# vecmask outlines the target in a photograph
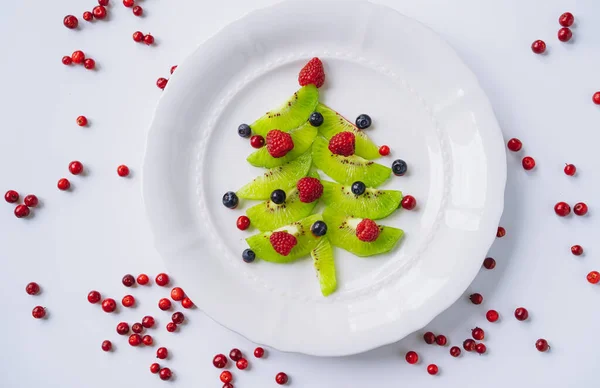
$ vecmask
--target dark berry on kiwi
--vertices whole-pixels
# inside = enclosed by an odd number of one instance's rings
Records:
[[[360,129],[365,129],[371,126],[372,122],[372,121],[369,115],[365,114],[362,114],[357,117],[355,124]]]
[[[356,195],[361,195],[365,192],[366,188],[366,186],[363,182],[359,181],[352,183],[351,189],[352,193]]]
[[[319,112],[314,112],[310,115],[309,120],[309,122],[312,126],[317,127],[321,126],[322,125],[324,120],[323,115]]]
[[[272,192],[270,197],[272,202],[279,205],[284,203],[286,199],[286,192],[280,189],[277,189]]]

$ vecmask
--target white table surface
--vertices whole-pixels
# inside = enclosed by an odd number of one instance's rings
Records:
[[[173,357],[165,362],[177,376],[170,384],[183,387],[222,387],[212,362],[213,355],[239,346],[249,357],[251,368],[245,372],[234,371],[236,387],[270,387],[277,371],[289,373],[292,387],[368,387],[391,386],[434,387],[587,387],[597,383],[600,286],[591,286],[584,278],[590,270],[600,268],[596,198],[600,195],[597,147],[600,108],[591,103],[591,95],[600,88],[600,3],[592,0],[498,1],[464,0],[381,1],[426,24],[446,38],[478,76],[492,102],[506,138],[517,136],[524,142],[524,153],[535,157],[538,165],[532,173],[522,170],[518,156],[510,153],[506,208],[502,221],[508,235],[494,244],[490,254],[498,261],[494,271],[482,271],[465,295],[477,290],[486,297],[482,306],[474,306],[464,297],[426,327],[449,337],[451,345],[460,345],[477,324],[486,330],[487,355],[464,354],[456,360],[448,355],[449,348],[423,344],[420,332],[392,345],[353,357],[326,359],[269,351],[267,359],[256,360],[250,355],[255,345],[218,325],[198,310],[184,311],[190,321],[176,334],[163,330],[170,316],[154,306],[168,291],[158,287],[125,289],[119,280],[126,272],[155,274],[166,269],[153,248],[140,194],[140,172],[146,133],[159,92],[154,82],[221,27],[253,10],[276,2],[271,0],[173,1],[141,0],[146,16],[137,18],[117,0],[111,0],[109,20],[86,23],[79,15],[95,6],[94,1],[7,1],[0,12],[2,91],[0,95],[0,189],[38,194],[42,204],[28,220],[15,219],[12,205],[0,202],[0,387],[160,387],[166,385],[148,370],[156,348],[132,348],[114,330],[120,320],[132,322],[149,313],[156,317],[161,329],[151,331],[157,343],[170,349]],[[134,309],[110,315],[86,301],[87,292],[93,288],[118,300],[130,290],[140,304]],[[557,219],[551,207],[558,201],[589,203],[589,216]],[[97,60],[98,71],[61,65],[61,57],[79,48]],[[563,44],[557,40],[558,16],[567,9],[576,15],[573,43]],[[154,34],[158,43],[153,47],[133,43],[131,35],[136,29]],[[528,46],[538,37],[548,42],[548,55],[534,56]],[[72,160],[82,160],[87,176],[71,177],[66,166]],[[75,32],[62,26],[62,18],[69,13],[79,16],[81,28]],[[48,307],[49,317],[42,321],[32,319],[31,310],[37,303]],[[529,322],[517,322],[511,314],[520,304],[530,310]],[[23,291],[28,281],[39,281],[44,291],[34,298]],[[534,341],[541,336],[549,340],[553,350],[544,354],[535,351]],[[414,367],[403,362],[406,350],[417,350],[423,360]],[[72,180],[72,192],[59,192],[55,182],[65,175]],[[497,308],[503,318],[493,325],[483,317],[488,308]],[[565,162],[576,163],[579,175],[572,179],[561,173]],[[123,162],[132,168],[131,179],[120,179],[114,170]],[[587,255],[575,259],[568,249],[575,242],[584,246]],[[441,375],[431,378],[424,369],[431,362],[439,364]],[[103,339],[112,339],[116,350],[107,354],[99,349]],[[91,126],[79,129],[74,119],[82,113],[90,119]]]

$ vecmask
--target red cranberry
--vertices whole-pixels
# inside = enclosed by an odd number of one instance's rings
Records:
[[[143,325],[140,323],[134,323],[132,326],[132,331],[137,334],[138,334],[142,333],[143,329]]]
[[[36,207],[39,203],[38,197],[32,194],[28,194],[24,199],[24,204],[29,207]]]
[[[143,10],[142,7],[138,6],[134,6],[132,11],[135,16],[141,16],[143,14]]]
[[[437,365],[435,364],[431,364],[427,366],[427,372],[431,375],[437,375],[437,374],[439,370]]]
[[[564,12],[559,18],[559,24],[564,27],[570,27],[574,22],[574,18],[573,14],[569,12]]]
[[[145,274],[139,274],[137,278],[137,283],[141,285],[145,285],[148,284],[149,280],[149,277]]]
[[[26,205],[20,204],[21,205],[17,205],[14,210],[14,213],[17,218],[22,218],[26,217],[30,214],[30,210]]]
[[[222,387],[223,388],[234,388],[233,384],[229,383],[224,383]]]
[[[159,371],[159,375],[160,379],[165,381],[170,379],[172,377],[172,373],[170,369],[171,368],[166,367],[164,368],[163,368]]]
[[[600,91],[599,91],[595,93],[594,94],[592,99],[593,101],[596,105],[600,105]]]
[[[389,155],[390,151],[390,150],[389,146],[385,145],[382,145],[379,149],[379,153],[381,156],[385,156]]]
[[[30,295],[35,295],[39,293],[40,289],[39,285],[35,282],[31,282],[26,285],[26,293]]]
[[[424,340],[427,344],[432,344],[436,341],[436,337],[434,333],[430,332],[426,332],[423,336]]]
[[[561,217],[564,217],[570,214],[571,210],[570,206],[565,202],[559,202],[554,206],[554,210],[557,215]]]
[[[170,70],[170,74],[173,74],[175,70],[176,70],[178,66],[177,65],[173,65],[175,66],[172,66]]]
[[[220,375],[220,380],[224,383],[228,383],[232,381],[233,377],[230,371],[223,371]]]
[[[129,326],[126,322],[121,322],[117,325],[116,329],[117,333],[121,335],[125,335],[129,334],[130,327]]]
[[[588,213],[588,207],[585,203],[581,202],[576,204],[575,204],[573,208],[574,213],[578,216],[582,216]]]
[[[122,284],[127,287],[132,287],[135,283],[135,278],[130,274],[126,274],[122,279]]]
[[[248,362],[246,359],[242,358],[240,360],[236,361],[236,367],[241,370],[245,370],[248,366]]]
[[[164,273],[160,273],[156,276],[155,280],[156,284],[160,286],[167,286],[170,280],[168,275]]]
[[[258,149],[263,147],[265,143],[265,142],[264,138],[260,135],[255,135],[250,138],[250,143],[252,147]]]
[[[120,177],[126,177],[128,176],[130,172],[129,168],[125,165],[121,165],[117,167],[117,172]]]
[[[91,59],[92,58],[88,58],[84,60],[84,67],[89,70],[93,70],[95,67],[95,60]]]
[[[472,335],[473,339],[480,341],[483,340],[485,335],[484,330],[478,327],[477,327],[473,329],[472,330]]]
[[[122,305],[125,307],[132,307],[135,303],[135,298],[131,295],[127,295],[122,298]]]
[[[565,169],[564,167],[564,172],[565,174],[570,176],[574,176],[576,172],[576,166],[572,164],[566,164]]]
[[[518,139],[516,138],[512,138],[508,141],[507,146],[510,151],[516,152],[520,151],[522,147],[522,142]]]
[[[177,324],[173,323],[174,322],[169,322],[166,326],[166,330],[169,332],[175,332],[177,329]]]
[[[480,354],[484,354],[485,353],[487,349],[484,343],[478,343],[475,347],[476,352]]]
[[[135,31],[132,36],[134,41],[137,42],[142,42],[144,38],[144,34],[140,31]]]
[[[175,301],[181,301],[184,299],[185,295],[185,294],[182,288],[178,287],[176,287],[171,290],[171,298]]]
[[[405,358],[408,364],[415,364],[418,362],[419,358],[417,353],[413,351],[410,351],[406,353]]]
[[[45,317],[46,315],[46,311],[44,307],[40,306],[36,306],[32,311],[32,316],[37,319],[41,319]]]
[[[483,265],[486,269],[490,270],[495,268],[496,264],[496,263],[495,259],[489,257],[484,260]]]
[[[10,190],[6,192],[4,197],[6,202],[10,203],[14,203],[18,201],[19,197],[19,193],[13,190]]]
[[[442,335],[438,335],[436,338],[436,343],[440,346],[445,346],[447,344],[447,340],[446,336]]]
[[[69,180],[65,178],[61,178],[57,183],[57,186],[59,190],[64,191],[68,190],[70,188],[70,184]]]
[[[74,63],[79,64],[83,63],[83,62],[85,59],[85,55],[81,50],[77,50],[72,53],[71,58]]]
[[[583,254],[583,248],[579,245],[574,245],[571,247],[571,251],[573,255],[579,256]]]
[[[536,347],[538,351],[543,352],[544,352],[548,351],[550,347],[546,339],[538,339],[535,344]]]
[[[236,361],[240,360],[243,356],[242,352],[239,349],[235,348],[231,350],[229,354],[229,358],[233,361]]]
[[[64,26],[70,29],[74,29],[77,28],[78,24],[78,18],[73,15],[68,15],[64,17],[63,22]]]
[[[499,313],[495,310],[490,310],[486,313],[486,317],[489,322],[496,322],[499,318]]]
[[[194,304],[190,298],[187,297],[183,299],[182,302],[181,301],[183,307],[187,309],[191,309],[194,305]]]
[[[176,324],[180,324],[183,323],[185,318],[183,313],[179,312],[175,312],[172,316],[172,322]]]
[[[156,83],[156,84],[159,89],[163,89],[167,86],[168,80],[165,78],[161,77],[160,79],[159,77]]]
[[[83,170],[83,165],[81,162],[77,161],[74,161],[69,164],[69,171],[74,175],[80,175]]]
[[[87,298],[90,303],[94,304],[99,302],[101,298],[101,294],[97,291],[93,290],[95,291],[90,291]]]
[[[117,306],[115,300],[111,298],[108,298],[102,301],[102,308],[105,312],[110,313],[114,312]]]
[[[170,300],[166,298],[163,298],[159,300],[158,305],[161,310],[165,311],[170,309],[172,305]]]
[[[131,6],[132,8],[134,4],[134,0],[123,0],[123,2],[124,6],[130,8]]]
[[[136,346],[140,345],[142,341],[142,339],[140,335],[136,333],[137,334],[134,334],[130,335],[128,341],[130,345],[135,347]]]
[[[257,358],[261,358],[263,357],[265,352],[263,348],[261,347],[257,347],[254,351],[254,356]]]
[[[100,5],[93,8],[92,12],[95,18],[100,19],[104,19],[106,16],[107,15],[107,11],[105,7],[101,5]]]
[[[469,298],[473,304],[478,305],[482,303],[483,301],[483,297],[481,294],[477,293],[472,293]]]
[[[532,170],[535,166],[535,161],[532,157],[528,156],[525,156],[522,161],[522,165],[525,170]]]
[[[524,307],[520,307],[516,309],[514,313],[516,319],[520,321],[524,321],[528,319],[528,313],[527,309],[523,308]]]
[[[107,340],[104,340],[101,345],[102,350],[106,352],[110,351],[112,349],[112,345],[111,341]]]
[[[217,354],[213,359],[213,364],[216,368],[220,369],[224,368],[227,364],[227,360],[228,361],[226,356],[222,354]]]
[[[247,216],[243,215],[237,219],[236,225],[239,230],[247,230],[250,225],[250,220]]]
[[[155,374],[159,372],[160,370],[160,365],[157,363],[153,363],[152,365],[151,363],[150,369],[151,373]]]
[[[71,57],[69,56],[63,56],[62,59],[62,63],[65,65],[71,65],[72,63],[73,62]]]
[[[499,226],[497,230],[497,237],[500,238],[504,237],[506,235],[506,231],[504,227]]]
[[[414,197],[410,195],[405,195],[407,196],[404,196],[401,202],[401,204],[402,208],[408,210],[412,210],[416,207],[417,203],[415,198]]]
[[[453,357],[459,357],[461,353],[461,349],[459,347],[455,346],[452,346],[450,350],[450,355]]]
[[[566,27],[562,27],[564,28],[559,29],[557,34],[558,38],[561,42],[568,42],[572,37],[572,30]]]
[[[463,343],[463,347],[466,351],[470,352],[475,350],[476,346],[476,344],[474,340],[472,339],[466,339]]]
[[[142,326],[146,328],[151,328],[153,327],[155,323],[155,319],[151,316],[144,316],[141,323],[142,323]]]
[[[166,359],[168,356],[168,352],[167,348],[163,347],[159,347],[161,348],[158,348],[156,354],[157,354],[156,357],[160,359]]]
[[[153,338],[149,335],[145,335],[142,337],[142,341],[145,346],[152,346],[153,344]]]
[[[546,50],[546,45],[544,41],[540,40],[537,40],[533,42],[531,46],[532,51],[536,54],[541,54],[545,52]]]
[[[287,383],[288,381],[288,376],[284,372],[280,372],[276,375],[275,379],[276,383],[280,385],[283,385]]]
[[[109,2],[109,0],[98,0],[99,5],[106,6],[108,6]]]
[[[153,44],[155,40],[153,36],[150,34],[146,34],[148,35],[145,35],[143,40],[146,45],[151,45]]]
[[[592,272],[588,273],[587,278],[588,282],[592,284],[598,284],[596,283],[600,282],[600,273],[597,271],[590,271]]]
[[[83,19],[88,22],[93,20],[93,16],[92,12],[86,11],[83,14]]]
[[[76,120],[77,125],[82,127],[87,125],[88,123],[88,121],[86,117],[84,116],[78,116]]]

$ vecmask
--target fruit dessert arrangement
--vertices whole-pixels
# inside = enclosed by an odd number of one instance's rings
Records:
[[[361,114],[354,125],[335,111],[319,102],[319,90],[325,79],[323,65],[319,58],[312,58],[301,71],[298,79],[301,87],[291,98],[278,108],[270,111],[250,125],[242,124],[238,127],[238,135],[250,139],[251,146],[258,149],[246,158],[252,166],[267,168],[265,172],[235,192],[229,191],[223,197],[223,205],[234,210],[241,199],[264,201],[249,208],[245,216],[239,216],[237,224],[239,229],[246,230],[251,224],[261,232],[245,239],[250,247],[243,252],[242,257],[245,262],[252,262],[256,258],[275,263],[288,263],[310,255],[313,260],[323,296],[328,296],[338,288],[332,246],[344,249],[358,256],[367,257],[387,252],[394,248],[405,232],[400,229],[379,224],[374,221],[385,218],[401,207],[411,210],[416,204],[415,199],[395,190],[382,190],[377,188],[389,178],[392,172],[399,177],[407,172],[407,164],[399,159],[394,161],[391,168],[372,161],[389,153],[389,146],[377,147],[364,131],[372,124],[369,115]],[[325,210],[319,214],[313,214],[319,199],[325,204]],[[320,170],[336,182],[321,180]]]

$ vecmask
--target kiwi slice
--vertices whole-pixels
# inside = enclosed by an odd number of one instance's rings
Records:
[[[355,218],[344,215],[331,208],[327,208],[323,214],[323,218],[328,226],[328,238],[333,245],[344,249],[358,256],[365,257],[376,255],[390,251],[402,237],[404,234],[403,230],[387,226],[379,225],[380,233],[377,239],[371,242],[365,242],[358,239],[356,235],[356,227],[363,218]]]
[[[317,107],[317,111],[321,113],[323,117],[323,124],[318,127],[319,133],[327,139],[329,139],[338,133],[346,131],[352,132],[355,136],[355,154],[369,160],[380,158],[379,150],[373,141],[371,141],[366,133],[359,129],[352,123],[335,111],[325,105],[320,103]]]
[[[246,241],[257,257],[269,262],[280,263],[288,263],[308,255],[317,245],[320,238],[316,237],[311,233],[310,228],[313,223],[322,219],[321,214],[314,214],[298,221],[282,227],[275,230],[257,234],[246,239]],[[275,231],[286,231],[296,237],[298,242],[291,251],[289,255],[285,256],[281,255],[275,251],[270,242],[269,237]]]
[[[293,129],[289,132],[292,138],[294,144],[294,148],[284,156],[279,158],[276,158],[270,155],[266,146],[254,152],[248,156],[247,161],[254,166],[270,168],[279,166],[294,160],[307,151],[311,146],[317,134],[318,130],[307,122],[306,123],[297,128]]]
[[[319,93],[315,85],[310,84],[302,87],[283,104],[277,108],[268,112],[251,125],[253,133],[265,137],[269,130],[276,129],[286,132],[298,127],[306,122],[311,114],[315,109],[318,103]]]
[[[294,160],[283,165],[269,169],[262,175],[245,185],[240,189],[236,193],[239,198],[249,199],[264,200],[269,199],[272,192],[277,189],[287,190],[295,185],[300,178],[305,177],[311,166],[311,152],[309,151]]]
[[[298,190],[294,187],[286,193],[286,199],[284,203],[279,205],[270,200],[256,205],[247,210],[247,215],[250,219],[252,225],[262,232],[275,229],[288,224],[299,220],[311,214],[318,201],[314,201],[311,203],[304,203],[300,201]],[[308,174],[318,179],[318,174]]]
[[[351,185],[344,185],[326,181],[322,181],[324,189],[322,199],[327,206],[343,214],[350,215],[354,217],[367,218],[375,220],[384,218],[388,216],[398,209],[402,199],[402,192],[394,190],[381,190],[373,188],[367,188],[362,195],[355,195],[351,190]]]
[[[365,159],[356,155],[352,155],[347,157],[333,154],[328,150],[328,140],[318,135],[313,144],[312,149],[313,163],[321,170],[330,177],[340,183],[347,184],[351,184],[357,181],[362,181],[367,187],[377,187],[390,177],[391,172],[390,168]]]
[[[336,272],[332,247],[327,237],[321,237],[319,242],[315,248],[311,252],[311,257],[313,258],[313,262],[319,281],[321,292],[323,296],[327,296],[334,292],[337,287]]]

